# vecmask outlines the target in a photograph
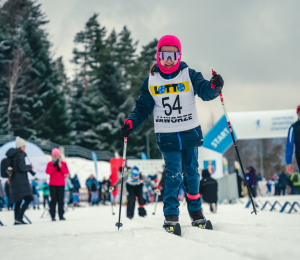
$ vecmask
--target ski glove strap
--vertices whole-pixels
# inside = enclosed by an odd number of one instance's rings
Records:
[[[132,121],[127,119],[125,119],[123,126],[121,128],[121,136],[124,137],[128,137],[130,135],[131,131],[131,130],[133,127]]]

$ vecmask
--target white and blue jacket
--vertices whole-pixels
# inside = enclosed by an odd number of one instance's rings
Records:
[[[202,131],[200,125],[196,127],[189,130],[179,132],[167,133],[156,133],[156,141],[161,152],[167,152],[177,150],[182,150],[194,147],[198,147],[202,145],[203,141]],[[130,120],[133,122],[133,128],[131,132],[135,131],[150,117],[153,112],[154,107],[155,103],[153,97],[149,91],[149,75],[144,81],[140,89],[140,94],[136,101],[136,105],[134,110],[131,113],[128,118]],[[204,79],[201,73],[189,68],[189,77],[194,89],[194,95],[198,95],[203,101],[209,101],[215,99],[219,95],[217,88],[212,89],[210,81]],[[180,71],[188,67],[185,62],[181,62],[179,68],[174,72],[169,74],[165,74],[160,71],[158,65],[153,72],[159,72],[160,76],[164,79],[168,80],[177,77]]]

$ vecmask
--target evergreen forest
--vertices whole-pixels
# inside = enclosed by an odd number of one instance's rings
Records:
[[[133,109],[141,84],[148,74],[149,69],[155,58],[157,39],[142,47],[140,52],[137,51],[138,41],[132,38],[130,30],[125,26],[119,33],[114,30],[109,32],[100,22],[99,14],[93,14],[74,37],[73,62],[77,68],[75,78],[69,79],[64,71],[63,57],[54,60],[51,51],[51,43],[44,25],[48,23],[46,14],[43,13],[42,6],[35,1],[27,0],[8,0],[0,9],[0,135],[14,135],[30,140],[44,139],[63,145],[75,144],[94,150],[104,150],[122,153],[123,140],[120,134],[120,129],[125,119]],[[146,152],[146,134],[149,134],[150,155],[152,159],[161,157],[156,144],[153,129],[153,118],[150,119],[132,135],[128,144],[128,155],[140,158],[142,152]]]

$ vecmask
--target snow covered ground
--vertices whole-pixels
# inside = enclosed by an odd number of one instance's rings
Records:
[[[125,206],[122,211],[122,222],[124,226],[118,231],[115,225],[117,221],[117,207],[114,207],[116,214],[112,215],[110,206],[99,206],[70,209],[65,215],[67,221],[61,221],[51,222],[49,216],[40,219],[43,210],[28,210],[26,214],[34,224],[22,226],[13,226],[13,212],[0,212],[0,220],[8,226],[0,227],[0,260],[16,259],[29,260],[41,259],[45,260],[78,259],[156,259],[190,259],[194,260],[199,259],[261,259],[265,260],[294,259],[300,259],[300,213],[291,214],[265,211],[260,212],[256,215],[251,214],[251,209],[245,209],[245,204],[219,205],[217,214],[210,213],[207,205],[203,205],[206,217],[212,221],[214,227],[213,231],[191,228],[186,206],[180,205],[180,220],[183,236],[179,237],[166,233],[162,228],[163,219],[162,204],[159,202],[156,215],[152,215],[154,204],[145,206],[148,214],[145,219],[137,216],[132,220],[128,220],[125,216]],[[290,199],[300,201],[300,196],[293,196],[279,199]],[[268,197],[260,199],[262,203],[267,199],[276,199]]]

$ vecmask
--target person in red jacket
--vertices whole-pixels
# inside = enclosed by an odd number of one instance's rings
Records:
[[[64,201],[64,193],[65,179],[65,175],[69,173],[66,163],[62,161],[61,157],[61,153],[59,149],[56,148],[52,150],[52,161],[48,163],[46,170],[46,173],[50,175],[50,180],[49,184],[51,200],[50,205],[50,213],[52,220],[52,221],[56,221],[55,217],[56,211],[56,205],[58,202],[58,209],[59,219],[61,220],[65,220],[64,215],[63,217],[64,211],[64,207],[63,209]]]

